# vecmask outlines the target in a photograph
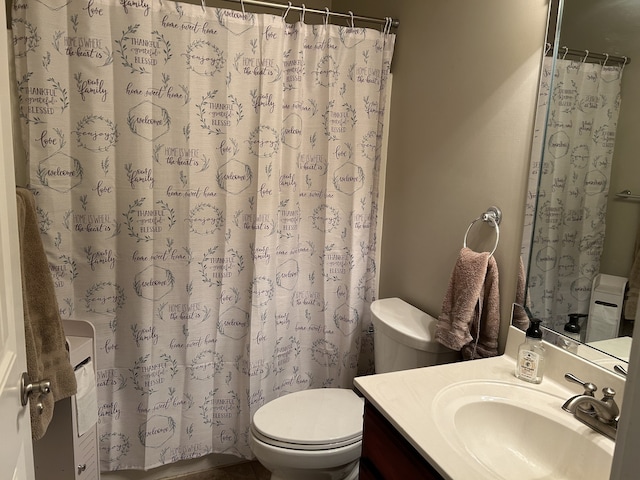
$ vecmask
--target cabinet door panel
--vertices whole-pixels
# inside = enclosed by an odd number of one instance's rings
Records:
[[[382,477],[372,464],[368,458],[361,458],[359,466],[359,480],[378,480],[382,478]]]
[[[421,455],[388,421],[383,415],[367,402],[365,408],[362,457],[361,463],[361,478],[371,478],[383,480],[405,480],[409,479],[442,480],[442,478],[436,471]],[[363,469],[366,474],[362,477]]]

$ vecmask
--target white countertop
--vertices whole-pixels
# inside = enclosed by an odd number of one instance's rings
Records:
[[[623,397],[624,379],[608,370],[581,359],[557,347],[547,344],[546,366],[544,380],[538,385],[525,382],[515,378],[515,352],[525,336],[520,330],[510,326],[506,352],[502,356],[471,361],[355,378],[355,386],[392,424],[445,479],[457,480],[472,478],[484,478],[494,480],[494,476],[487,469],[486,476],[479,475],[477,468],[471,468],[467,462],[460,461],[461,455],[469,455],[453,448],[444,433],[439,430],[437,420],[432,411],[432,405],[441,391],[452,384],[472,380],[490,380],[494,382],[520,383],[528,387],[559,396],[558,410],[565,399],[582,392],[581,386],[564,381],[563,373],[571,372],[585,381],[593,382],[600,388],[607,386],[617,390],[616,400],[620,406]],[[567,421],[577,421],[567,413]],[[590,434],[590,428],[579,424]],[[601,441],[613,442],[603,436]]]

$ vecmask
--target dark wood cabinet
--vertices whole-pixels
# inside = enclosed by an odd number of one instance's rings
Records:
[[[366,400],[365,405],[363,436],[363,444],[360,462],[360,480],[442,480],[444,479],[371,403]]]

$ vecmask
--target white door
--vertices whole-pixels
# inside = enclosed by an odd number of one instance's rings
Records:
[[[33,458],[30,427],[29,408],[21,405],[20,381],[22,373],[26,371],[26,357],[25,350],[19,250],[18,241],[11,116],[10,109],[7,35],[0,35],[0,433],[0,480],[30,480],[34,478]],[[0,25],[5,25],[5,9],[1,8]]]

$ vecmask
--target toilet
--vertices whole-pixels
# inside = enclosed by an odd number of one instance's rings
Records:
[[[330,388],[318,388],[305,390],[282,396],[267,403],[258,409],[253,416],[250,431],[250,447],[257,460],[272,473],[271,480],[356,480],[358,476],[358,466],[362,442],[362,421],[364,401],[350,389]],[[371,305],[372,321],[374,327],[375,373],[382,373],[453,362],[460,359],[460,353],[449,349],[436,342],[435,337],[436,319],[398,298],[388,298],[374,301]]]

